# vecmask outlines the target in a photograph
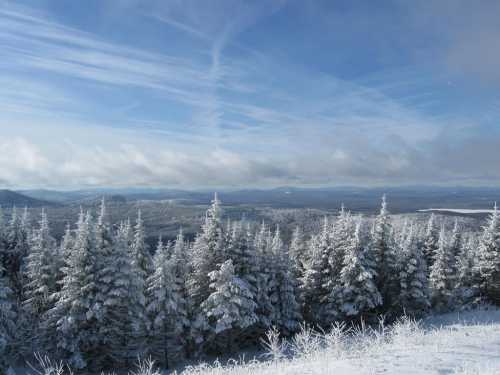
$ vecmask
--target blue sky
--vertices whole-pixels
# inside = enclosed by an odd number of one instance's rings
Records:
[[[0,184],[9,187],[46,187],[67,189],[94,186],[161,186],[178,188],[300,186],[440,184],[455,185],[493,185],[500,182],[500,45],[499,1],[311,1],[287,0],[238,1],[89,0],[69,2],[53,0],[21,1],[0,1]]]

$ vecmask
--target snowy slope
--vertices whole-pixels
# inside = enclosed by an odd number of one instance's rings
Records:
[[[331,375],[386,374],[479,374],[483,375],[500,374],[500,310],[482,310],[460,314],[454,313],[427,319],[421,323],[405,322],[384,333],[350,335],[346,338],[337,341],[326,348],[313,350],[310,354],[305,353],[293,359],[283,359],[267,362],[258,362],[227,367],[199,367],[186,370],[184,374],[227,374],[244,375],[264,374]],[[315,346],[315,340],[311,339],[310,345]]]

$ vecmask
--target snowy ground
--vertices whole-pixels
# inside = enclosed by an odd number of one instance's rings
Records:
[[[419,324],[408,322],[397,325],[393,330],[377,334],[362,333],[342,338],[334,338],[326,348],[315,348],[317,341],[311,337],[305,339],[306,345],[310,350],[302,350],[301,354],[292,359],[281,359],[274,361],[249,363],[244,365],[220,366],[203,366],[185,370],[183,374],[220,374],[251,375],[262,374],[331,375],[392,374],[410,375],[417,374],[479,374],[483,375],[500,374],[500,309],[483,310],[470,312],[449,314],[426,319]]]

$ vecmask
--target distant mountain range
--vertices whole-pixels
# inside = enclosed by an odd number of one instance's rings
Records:
[[[57,205],[57,203],[33,197],[10,190],[2,189],[4,190],[0,190],[0,206],[5,207],[10,207],[14,206],[23,207],[49,207]]]
[[[411,212],[421,209],[437,207],[443,207],[467,209],[482,209],[491,208],[495,201],[500,201],[500,188],[437,187],[414,186],[413,187],[363,188],[356,187],[310,188],[284,187],[269,189],[224,190],[219,192],[219,197],[225,206],[237,206],[246,205],[279,208],[317,208],[331,210],[336,210],[343,204],[349,209],[359,212],[374,212],[378,210],[382,195],[387,194],[390,209],[392,213]],[[50,202],[54,204],[73,205],[84,205],[98,203],[103,196],[109,202],[130,202],[146,200],[151,201],[172,201],[185,205],[208,205],[213,198],[213,191],[195,191],[164,189],[98,189],[71,191],[40,190],[4,191],[3,205],[19,205],[31,202],[37,206],[46,205]]]

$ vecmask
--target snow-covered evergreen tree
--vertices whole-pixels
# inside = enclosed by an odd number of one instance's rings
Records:
[[[429,280],[431,292],[431,302],[435,308],[442,311],[446,311],[450,306],[452,299],[454,284],[454,277],[453,270],[454,258],[450,248],[446,240],[446,235],[444,227],[442,225],[438,240],[438,247],[434,257],[434,262],[431,267]]]
[[[302,317],[299,304],[297,300],[298,290],[298,282],[293,273],[291,260],[281,238],[279,227],[278,227],[273,238],[272,245],[272,255],[276,262],[275,267],[277,286],[277,304],[274,309],[275,313],[274,326],[278,328],[286,337],[298,331]]]
[[[273,270],[271,261],[271,235],[268,227],[267,227],[263,221],[255,237],[254,244],[257,260],[258,271],[256,279],[257,285],[256,295],[254,297],[257,304],[257,312],[258,324],[262,332],[264,332],[271,327],[271,318],[274,308],[271,302],[270,296],[271,292],[269,280],[271,280]]]
[[[144,223],[142,217],[140,209],[138,212],[136,224],[134,228],[134,235],[131,249],[134,259],[135,264],[144,283],[145,283],[147,279],[153,270],[153,260],[151,254],[145,241],[145,232]]]
[[[202,304],[202,309],[208,321],[209,334],[209,342],[218,348],[222,346],[225,349],[232,349],[236,339],[241,332],[254,324],[258,320],[255,311],[257,307],[253,299],[247,283],[236,276],[231,259],[221,265],[219,270],[210,272],[209,276],[211,281],[210,288],[210,295]]]
[[[210,273],[217,270],[219,265],[223,260],[225,249],[225,241],[226,237],[223,229],[221,217],[222,213],[220,202],[215,194],[211,206],[207,211],[201,233],[198,234],[191,249],[191,262],[190,266],[191,270],[188,280],[189,305],[193,307],[191,314],[190,352],[203,341],[203,332],[207,323],[205,314],[200,310],[200,306],[206,301],[210,294]]]
[[[497,204],[495,203],[493,212],[489,216],[487,225],[483,229],[483,233],[480,239],[479,249],[480,263],[480,269],[482,280],[482,291],[487,293],[491,283],[498,275],[500,271],[500,214],[497,207]]]
[[[55,239],[51,236],[47,214],[42,210],[39,228],[34,231],[34,235],[32,239],[32,245],[29,254],[26,259],[27,263],[25,269],[27,283],[24,288],[24,307],[33,318],[36,321],[49,310],[53,302],[51,298],[57,289],[58,257]]]
[[[160,237],[154,258],[154,271],[147,281],[147,311],[151,324],[149,331],[149,350],[152,354],[155,360],[163,364],[168,368],[172,360],[179,357],[179,355],[182,351],[184,342],[183,335],[188,324],[187,317],[186,304],[183,293],[183,281],[179,276],[176,271],[177,266],[175,257],[170,258],[168,246],[165,246]]]
[[[12,211],[12,215],[6,231],[6,239],[4,257],[4,266],[11,282],[13,292],[17,301],[22,301],[23,271],[23,263],[29,249],[29,235],[30,227],[28,217],[28,212],[25,208],[24,214],[20,216],[15,206]]]
[[[470,235],[468,239],[464,241],[461,250],[457,263],[457,280],[455,292],[455,301],[463,305],[472,302],[480,295],[481,286],[480,261],[478,248],[479,244],[476,236]]]
[[[292,234],[289,250],[289,255],[292,262],[293,271],[296,278],[300,278],[304,271],[304,263],[306,259],[306,245],[303,232],[300,226],[296,226]]]
[[[370,268],[367,264],[360,237],[361,221],[358,220],[354,232],[351,237],[345,252],[343,266],[340,277],[342,290],[340,304],[340,309],[343,315],[349,318],[357,318],[362,317],[366,314],[371,312],[378,306],[382,304],[382,299],[374,280],[374,270]]]
[[[31,242],[31,248],[26,259],[26,265],[24,268],[25,277],[23,308],[23,325],[18,328],[18,338],[23,342],[24,350],[36,350],[36,347],[28,349],[27,345],[31,340],[33,345],[41,345],[41,338],[45,336],[41,330],[41,324],[48,310],[53,307],[54,302],[53,295],[58,290],[59,264],[60,259],[55,239],[51,237],[49,225],[46,213],[42,210],[41,217],[38,228],[34,231]]]
[[[432,213],[428,221],[424,240],[423,247],[423,251],[426,261],[428,268],[429,273],[433,264],[436,253],[439,247],[439,231],[437,226],[436,226],[434,213]]]
[[[324,296],[323,289],[323,278],[322,274],[323,266],[321,244],[322,240],[320,236],[313,236],[310,241],[309,244],[308,256],[304,264],[304,270],[303,275],[300,280],[300,290],[303,314],[306,321],[313,324],[320,325],[321,323],[321,316],[320,314]]]
[[[458,223],[458,219],[455,219],[455,221],[453,229],[449,243],[449,248],[450,256],[452,257],[451,272],[453,276],[453,284],[455,287],[458,281],[459,267],[460,257],[462,249],[462,234],[461,229]]]
[[[383,303],[383,310],[386,312],[392,308],[398,296],[399,286],[400,281],[398,277],[399,271],[399,264],[395,249],[395,244],[392,235],[394,232],[390,221],[385,194],[382,199],[381,209],[378,215],[375,219],[370,235],[370,241],[369,246],[375,272],[374,276],[377,287],[381,294]]]
[[[79,217],[74,245],[67,262],[67,266],[63,269],[64,277],[61,290],[57,295],[57,301],[54,308],[49,312],[50,319],[47,324],[55,331],[49,342],[57,346],[56,350],[60,353],[60,357],[64,358],[71,366],[77,369],[84,369],[96,353],[98,346],[100,312],[94,309],[97,291],[96,276],[97,266],[96,262],[98,258],[96,253],[92,236],[93,221],[89,213],[85,215],[82,211]]]
[[[329,239],[330,246],[327,251],[328,257],[328,265],[325,261],[325,256],[323,256],[322,275],[322,285],[325,295],[321,298],[322,304],[321,308],[322,312],[322,326],[329,327],[334,322],[340,318],[342,312],[341,303],[341,295],[343,291],[342,285],[341,274],[345,264],[345,257],[349,247],[352,245],[352,237],[356,227],[350,212],[345,211],[343,204],[338,217],[333,224]],[[325,248],[322,244],[323,252]]]
[[[2,265],[0,263],[0,374],[2,374],[6,371],[9,364],[8,360],[12,354],[13,345],[12,342],[16,325],[15,321],[16,317],[13,300],[13,294],[8,284],[9,284]]]
[[[430,306],[429,292],[427,274],[427,266],[424,255],[421,248],[418,244],[413,231],[413,226],[411,226],[403,241],[402,256],[402,266],[399,273],[400,284],[399,293],[399,297],[395,303],[397,303],[396,310],[401,313],[402,312],[412,316],[420,316],[428,310]]]

